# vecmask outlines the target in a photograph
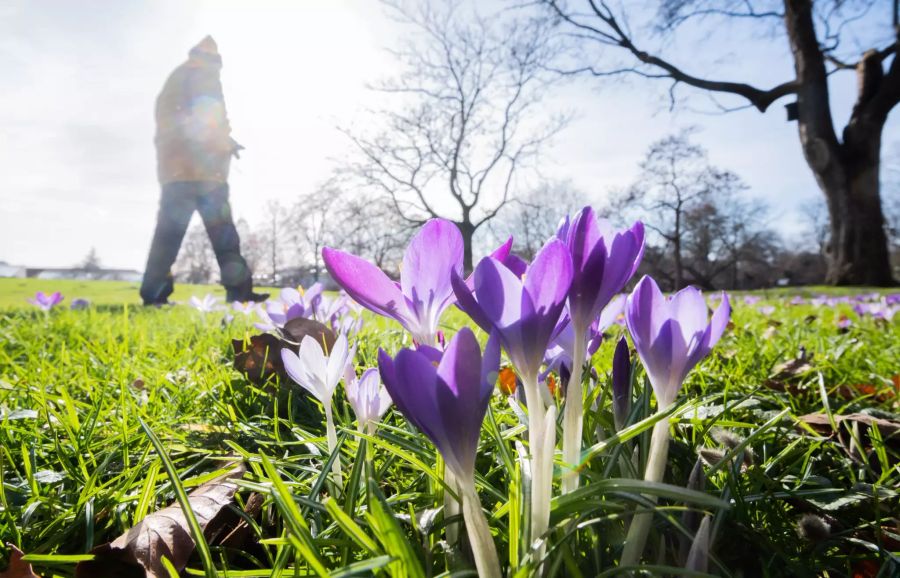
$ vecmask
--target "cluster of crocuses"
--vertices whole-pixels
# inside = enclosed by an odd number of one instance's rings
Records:
[[[47,294],[42,291],[37,291],[34,297],[27,299],[27,302],[44,311],[50,311],[58,305],[65,299],[61,292],[57,291],[51,294]],[[90,301],[83,298],[75,298],[70,305],[70,309],[75,310],[85,309],[90,306]]]
[[[342,292],[333,298],[324,294],[322,284],[317,282],[305,290],[301,287],[281,289],[278,298],[268,300],[263,306],[257,306],[255,310],[261,320],[254,325],[259,329],[265,331],[281,331],[286,323],[293,319],[300,318],[312,319],[329,326],[337,333],[355,334],[362,328],[363,319],[359,314],[360,308]]]
[[[330,274],[351,299],[372,312],[398,321],[412,336],[413,346],[394,353],[379,351],[378,370],[387,392],[400,412],[433,442],[444,459],[448,500],[445,515],[462,511],[480,576],[501,576],[498,559],[475,489],[475,463],[480,431],[500,369],[502,349],[521,382],[527,411],[531,516],[528,527],[534,563],[542,559],[550,518],[557,425],[557,401],[540,382],[549,369],[558,372],[564,384],[561,492],[577,488],[581,464],[584,390],[584,368],[600,344],[603,329],[623,317],[656,396],[659,412],[672,405],[688,372],[708,354],[727,326],[731,306],[724,295],[710,322],[706,302],[698,290],[689,287],[667,299],[650,277],[643,277],[627,298],[617,296],[632,278],[642,257],[644,232],[641,224],[617,231],[588,207],[562,224],[529,264],[511,254],[512,238],[478,263],[471,277],[463,276],[463,240],[455,224],[438,218],[427,222],[411,241],[403,258],[399,282],[366,260],[330,247],[323,250],[323,259]],[[356,409],[361,429],[384,413],[389,402],[378,390],[373,369],[368,369],[358,381],[352,366],[353,350],[342,331],[330,351],[311,338],[305,338],[298,353],[282,350],[287,373],[325,405],[330,447],[335,444],[330,399],[343,373],[347,375],[346,386]],[[616,350],[613,403],[618,424],[631,401],[629,349],[623,340]],[[473,330],[463,327],[447,343],[441,330],[441,315],[454,304],[488,335],[483,352]],[[658,482],[667,456],[668,425],[656,428],[646,478]],[[647,528],[635,515],[624,557],[640,557]]]

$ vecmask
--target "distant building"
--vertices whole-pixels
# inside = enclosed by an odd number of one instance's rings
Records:
[[[32,278],[48,280],[71,279],[78,280],[96,280],[140,282],[143,276],[140,271],[129,269],[117,269],[93,267],[89,268],[75,267],[68,268],[27,268],[25,276]]]
[[[13,265],[0,261],[0,278],[25,278],[27,275],[27,271],[25,267]]]

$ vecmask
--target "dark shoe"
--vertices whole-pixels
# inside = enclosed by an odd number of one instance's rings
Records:
[[[260,303],[266,301],[270,295],[269,293],[255,293],[251,291],[248,293],[239,295],[229,294],[225,297],[229,303],[236,302],[245,303],[249,302]]]
[[[167,300],[149,301],[144,300],[143,304],[146,308],[151,306],[159,308],[168,305],[172,305],[173,303]]]

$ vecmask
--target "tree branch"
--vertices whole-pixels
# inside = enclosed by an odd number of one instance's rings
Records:
[[[688,73],[663,58],[648,53],[638,47],[616,18],[605,2],[598,3],[594,0],[588,0],[594,16],[603,24],[603,28],[586,24],[580,20],[573,14],[565,11],[559,4],[559,0],[542,0],[557,16],[582,31],[593,33],[601,42],[627,50],[643,64],[662,70],[664,74],[660,75],[691,86],[709,91],[733,94],[744,98],[763,113],[772,103],[784,96],[797,92],[798,85],[796,80],[787,81],[768,90],[762,89],[743,83],[704,79]],[[636,69],[623,68],[620,72],[636,72]]]

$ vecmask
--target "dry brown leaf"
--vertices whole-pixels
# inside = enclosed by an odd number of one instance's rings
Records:
[[[852,385],[842,385],[838,387],[836,391],[838,395],[847,400],[854,400],[864,396],[870,396],[880,402],[885,402],[896,398],[897,394],[893,389],[887,388],[880,389],[872,384],[854,384]]]
[[[796,358],[787,361],[777,365],[773,369],[770,379],[777,381],[785,381],[802,375],[812,370],[812,366],[810,362],[811,356],[808,356],[805,348],[801,347]]]
[[[149,515],[136,525],[110,543],[93,548],[94,560],[79,563],[75,570],[76,578],[111,578],[127,577],[168,578],[169,575],[161,560],[164,555],[180,573],[184,568],[196,547],[182,509],[177,502]],[[214,479],[200,486],[189,494],[189,503],[208,541],[230,528],[224,528],[223,519],[230,518],[228,506],[232,503],[237,486],[232,480],[243,476],[246,467],[240,465],[229,473]]]
[[[832,416],[839,431],[834,431],[828,416],[823,413],[814,413],[798,417],[799,421],[805,424],[821,435],[830,437],[836,434],[838,440],[852,458],[857,459],[861,458],[856,450],[858,446],[841,425],[851,429],[855,426],[859,431],[859,439],[867,453],[871,446],[869,435],[869,430],[872,426],[876,426],[885,443],[894,447],[900,447],[900,423],[892,420],[878,418],[862,413],[857,413],[842,415],[836,414]]]
[[[330,352],[336,340],[336,335],[329,327],[315,320],[300,317],[289,320],[284,326],[283,331],[286,339],[298,345],[306,335],[313,337],[327,352]]]
[[[250,337],[249,347],[243,340],[234,339],[232,343],[235,355],[234,364],[235,369],[247,376],[250,381],[258,385],[262,385],[277,376],[283,376],[284,369],[281,354],[281,350],[284,344],[279,338],[270,334],[263,334]]]
[[[41,578],[34,572],[31,564],[22,560],[25,554],[14,545],[7,542],[7,546],[11,551],[10,558],[8,566],[6,570],[0,572],[0,578]]]

